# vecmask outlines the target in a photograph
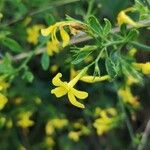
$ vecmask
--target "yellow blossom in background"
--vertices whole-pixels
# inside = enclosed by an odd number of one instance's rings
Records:
[[[150,73],[150,62],[145,62],[147,63],[133,63],[133,66],[142,71],[143,74],[149,75]]]
[[[5,90],[10,86],[9,83],[8,83],[4,81],[0,81],[0,91],[3,90]]]
[[[53,56],[54,54],[59,52],[59,43],[54,41],[48,41],[46,45],[46,51],[49,56]]]
[[[53,126],[57,129],[60,129],[68,125],[68,120],[66,119],[62,119],[57,118],[53,119],[50,121]]]
[[[54,139],[50,136],[49,136],[45,138],[45,143],[48,149],[49,150],[55,145],[55,143]]]
[[[59,67],[59,66],[55,64],[50,67],[50,71],[53,73],[56,73]]]
[[[27,111],[25,112],[21,112],[18,116],[18,118],[17,125],[23,128],[27,128],[33,126],[34,125],[34,121],[32,120],[30,120],[31,115],[32,117],[32,112],[31,111]]]
[[[14,98],[14,103],[15,105],[19,105],[23,102],[23,98],[21,97],[18,97]]]
[[[110,130],[114,127],[114,123],[115,124],[117,119],[116,119],[118,114],[117,113],[116,109],[112,108],[107,108],[109,109],[99,109],[99,110],[97,109],[96,111],[99,111],[99,118],[95,120],[95,122],[93,124],[94,127],[96,128],[97,132],[98,135],[102,135]]]
[[[49,28],[43,29],[42,28],[41,33],[43,36],[47,36],[51,35],[51,40],[52,41],[48,42],[47,47],[47,52],[51,57],[54,53],[58,53],[61,45],[63,48],[67,46],[68,45],[69,45],[70,40],[70,36],[65,29],[65,27],[69,27],[70,30],[72,34],[75,34],[76,28],[84,29],[83,24],[79,23],[80,22],[70,21],[63,21],[61,22],[55,23],[55,24],[48,27]],[[56,35],[58,29],[60,32],[60,37],[61,35],[62,44],[58,39]]]
[[[130,87],[126,87],[125,89],[121,89],[118,91],[118,95],[121,97],[124,102],[129,104],[135,108],[138,108],[140,105],[139,100],[138,102],[137,97],[134,96],[131,92],[131,91]]]
[[[54,133],[55,129],[61,129],[68,125],[68,120],[67,119],[55,118],[50,120],[49,120],[46,125],[45,130],[47,135],[52,135]]]
[[[47,135],[52,135],[54,133],[55,129],[51,123],[51,121],[48,121],[45,128],[45,131]]]
[[[27,41],[32,44],[36,45],[38,43],[38,39],[40,35],[40,30],[45,27],[42,25],[35,25],[29,28],[27,28]]]
[[[1,92],[0,95],[0,110],[2,110],[5,106],[8,101],[8,100]]]
[[[70,131],[68,135],[68,137],[72,140],[76,142],[78,142],[80,138],[80,132],[78,131]]]
[[[117,17],[117,21],[119,26],[123,25],[121,24],[126,24],[131,25],[135,27],[139,27],[139,24],[134,21],[125,13],[134,11],[134,8],[127,8],[127,9],[120,11]]]
[[[75,85],[79,80],[85,73],[87,69],[88,68],[84,69],[73,79],[69,82],[64,82],[59,79],[63,76],[61,75],[63,74],[59,73],[53,78],[52,83],[56,86],[58,86],[55,89],[51,90],[51,93],[56,95],[57,98],[64,96],[64,95],[68,94],[68,98],[71,104],[77,107],[81,108],[85,108],[85,106],[81,103],[76,100],[76,97],[80,99],[84,99],[88,97],[88,93],[83,91],[76,90],[74,87]]]

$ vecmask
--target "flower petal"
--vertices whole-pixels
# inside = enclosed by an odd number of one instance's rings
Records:
[[[60,28],[60,33],[63,43],[62,42],[62,47],[65,47],[69,44],[70,38],[69,34],[63,29],[65,28]]]
[[[45,29],[41,29],[41,34],[44,36],[48,36],[52,31],[55,27],[54,25],[51,26]]]
[[[63,76],[61,75],[63,74],[59,73],[52,79],[52,83],[56,86],[62,86],[64,83],[59,79]]]
[[[88,93],[83,91],[81,91],[77,90],[73,88],[71,89],[73,94],[78,98],[80,99],[84,99],[88,97]]]
[[[56,95],[57,98],[64,96],[67,92],[67,90],[65,88],[61,87],[56,87],[55,89],[51,90],[51,93]]]
[[[85,108],[85,107],[82,103],[78,102],[72,92],[70,92],[72,91],[68,92],[68,97],[71,104],[77,107],[81,108]]]
[[[90,76],[86,75],[88,76],[83,76],[80,80],[85,82],[88,83],[93,83],[102,81],[110,79],[109,75],[107,75],[99,77]]]

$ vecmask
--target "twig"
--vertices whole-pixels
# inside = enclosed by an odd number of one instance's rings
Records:
[[[137,150],[143,150],[147,142],[148,138],[150,134],[150,119],[149,119],[144,132],[142,137],[141,142],[138,147]]]
[[[38,14],[53,8],[56,7],[57,7],[68,4],[75,2],[81,1],[79,0],[66,0],[64,1],[60,1],[52,2],[51,4],[46,7],[39,9],[27,14],[26,15],[11,21],[5,26],[7,26],[11,25],[23,19],[27,16],[31,16],[31,17]]]
[[[77,44],[83,42],[87,41],[92,39],[93,38],[89,36],[88,37],[86,33],[82,32],[72,38],[69,45]],[[22,53],[12,57],[12,61],[16,61],[21,60],[27,57],[28,57],[29,53],[27,52],[23,52],[25,53]],[[146,26],[150,25],[150,19],[146,20],[145,20],[138,22],[144,26]],[[37,50],[36,55],[38,55],[44,52],[45,50],[45,48],[41,48]],[[116,27],[112,29],[111,32],[112,33],[116,33],[120,31],[120,28],[118,27]],[[132,28],[132,26],[128,25],[127,27],[128,29]]]

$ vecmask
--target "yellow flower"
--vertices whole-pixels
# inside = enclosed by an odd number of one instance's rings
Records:
[[[48,45],[50,46],[47,46],[48,50],[47,50],[49,55],[51,56],[54,53],[52,52],[56,52],[57,53],[59,49],[60,44],[63,48],[67,46],[67,44],[68,46],[70,41],[70,37],[69,35],[64,28],[66,27],[70,27],[69,28],[71,32],[71,33],[75,33],[76,28],[78,28],[83,29],[84,27],[82,26],[84,25],[78,22],[72,21],[62,21],[48,27],[49,28],[43,29],[42,28],[41,33],[43,36],[47,36],[51,35],[51,41]],[[56,34],[57,30],[61,31],[60,32],[60,34],[62,41],[61,45],[60,42],[57,37]]]
[[[0,93],[0,110],[2,110],[5,106],[8,101],[8,100],[4,95]]]
[[[150,62],[145,62],[147,63],[133,63],[133,66],[137,68],[138,69],[140,69],[143,73],[144,74],[149,75],[150,73]]]
[[[47,41],[46,49],[47,53],[49,56],[53,56],[54,54],[59,52],[59,43],[55,41],[49,41],[48,43]]]
[[[27,128],[33,126],[34,125],[34,121],[30,120],[30,118],[32,114],[32,112],[30,111],[25,111],[27,112],[23,112],[18,115],[18,119],[20,120],[17,121],[17,125],[23,128]]]
[[[123,24],[127,24],[131,25],[135,27],[139,27],[139,24],[132,20],[126,13],[132,11],[134,11],[134,8],[127,8],[127,9],[120,11],[117,17],[118,26],[119,24],[121,26]]]
[[[70,131],[68,135],[69,138],[76,142],[79,141],[80,136],[80,132],[78,131]]]
[[[44,26],[42,25],[35,25],[29,28],[27,28],[27,41],[32,44],[36,45],[38,43],[38,39],[40,35],[40,29],[44,28]]]
[[[137,101],[137,97],[134,96],[131,92],[130,87],[126,87],[125,89],[120,89],[118,92],[118,94],[122,99],[125,103],[129,103],[131,105],[135,108],[138,108],[140,105],[139,101]]]
[[[52,83],[56,86],[58,86],[55,89],[51,90],[51,93],[56,95],[57,98],[61,97],[67,94],[68,94],[68,98],[71,104],[77,107],[81,108],[85,108],[85,106],[81,103],[77,101],[75,97],[79,98],[80,99],[84,99],[88,97],[88,93],[83,91],[76,90],[74,87],[75,85],[87,70],[87,69],[88,68],[84,69],[73,79],[69,82],[64,82],[59,79],[63,76],[61,75],[63,74],[59,73],[53,78]]]
[[[93,125],[96,129],[97,130],[97,134],[100,135],[101,135],[107,132],[112,129],[114,124],[116,121],[117,113],[116,109],[112,108],[109,108],[107,109],[102,110],[102,109],[97,110],[99,109],[95,110],[100,112],[99,113],[100,118],[96,119]]]

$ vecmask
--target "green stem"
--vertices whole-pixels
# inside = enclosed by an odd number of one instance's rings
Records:
[[[94,0],[90,0],[88,4],[88,8],[85,18],[86,21],[88,19],[92,12],[93,7],[94,3]]]
[[[121,108],[121,109],[124,115],[126,124],[130,135],[131,141],[135,140],[134,139],[134,134],[133,129],[128,116],[126,112],[125,106],[122,100],[118,94],[118,97],[119,101]],[[116,83],[115,82],[116,91],[118,91],[118,87]]]
[[[141,48],[141,50],[145,51],[150,52],[150,46],[146,45],[133,41],[129,43],[133,44],[135,47],[140,48]]]

